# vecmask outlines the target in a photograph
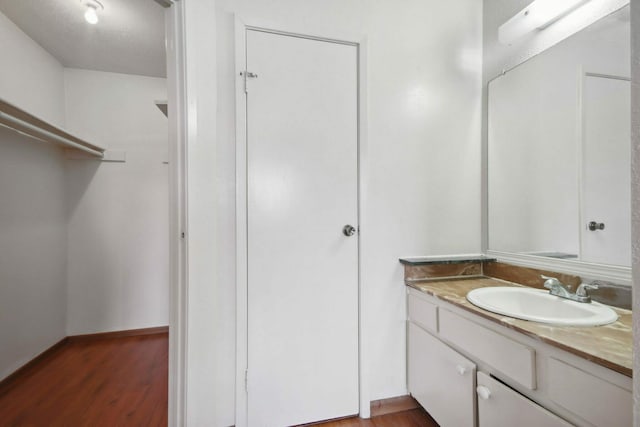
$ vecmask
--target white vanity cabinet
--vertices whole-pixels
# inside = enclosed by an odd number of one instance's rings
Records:
[[[442,427],[540,427],[627,427],[632,425],[632,383],[631,378],[487,319],[474,312],[412,288],[408,288],[408,321],[407,338],[408,390]]]

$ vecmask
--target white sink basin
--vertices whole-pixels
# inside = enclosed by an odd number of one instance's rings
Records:
[[[618,316],[616,312],[609,307],[596,302],[586,303],[581,303],[551,295],[548,291],[528,288],[510,287],[487,287],[472,290],[467,294],[467,298],[472,304],[489,311],[511,317],[544,323],[566,326],[595,326],[608,324],[617,320]]]

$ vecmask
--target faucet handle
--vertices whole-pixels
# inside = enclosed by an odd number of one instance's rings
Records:
[[[544,280],[545,280],[544,285],[545,288],[551,289],[554,287],[561,285],[561,282],[556,278],[543,275],[539,276]]]
[[[599,286],[595,284],[591,284],[584,283],[580,284],[576,291],[576,295],[583,297],[587,297],[588,295],[587,289],[588,290],[594,290],[599,289]]]

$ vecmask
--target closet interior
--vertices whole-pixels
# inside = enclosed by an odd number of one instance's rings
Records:
[[[69,336],[147,329],[166,330],[169,316],[168,155],[167,119],[157,104],[167,104],[164,35],[164,7],[152,1],[108,0],[98,12],[98,23],[88,23],[84,16],[87,5],[78,1],[56,2],[0,0],[0,46],[4,56],[0,70],[0,352],[0,380],[4,380],[34,358]]]

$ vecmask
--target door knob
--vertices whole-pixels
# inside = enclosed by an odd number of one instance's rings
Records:
[[[596,221],[592,221],[588,223],[588,228],[590,231],[603,230],[605,229],[605,224],[603,223],[597,223]]]
[[[351,225],[348,225],[348,224],[343,227],[342,231],[345,236],[352,236],[356,233],[356,229]]]

